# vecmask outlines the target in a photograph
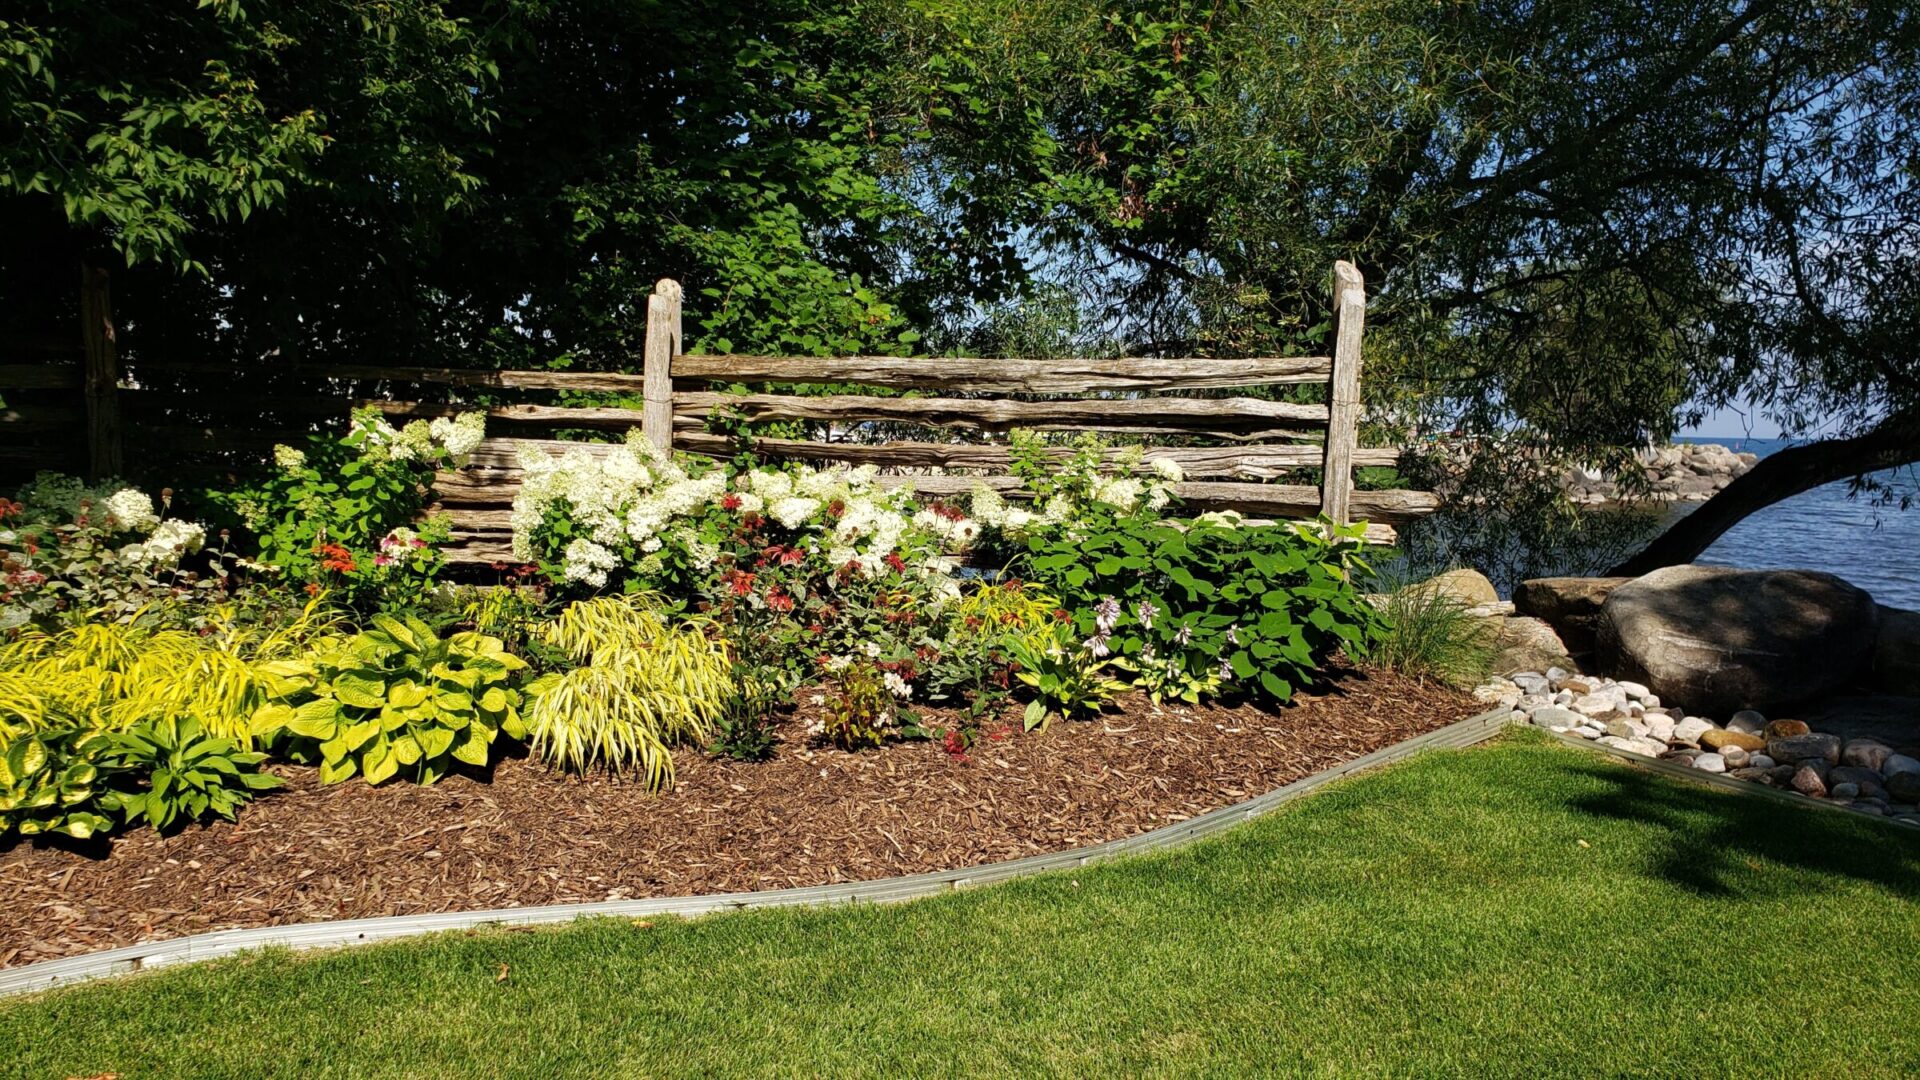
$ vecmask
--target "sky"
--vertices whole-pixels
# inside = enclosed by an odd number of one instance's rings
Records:
[[[1757,409],[1729,406],[1714,411],[1704,418],[1699,425],[1686,428],[1678,433],[1680,437],[1751,438],[1769,439],[1782,437],[1778,424],[1760,414]]]

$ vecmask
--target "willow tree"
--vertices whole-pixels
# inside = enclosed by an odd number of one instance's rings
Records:
[[[928,203],[1021,225],[1023,242],[1049,253],[1140,352],[1249,352],[1309,346],[1326,329],[1326,271],[1335,258],[1355,261],[1372,285],[1370,400],[1401,403],[1426,427],[1534,438],[1564,456],[1630,467],[1631,451],[1726,403],[1750,402],[1813,445],[1774,456],[1650,546],[1629,569],[1689,559],[1746,512],[1819,484],[1920,458],[1915,339],[1920,23],[1905,3],[1720,0],[1439,3],[1399,0],[1096,3],[1088,0],[904,0],[875,18],[917,63]]]

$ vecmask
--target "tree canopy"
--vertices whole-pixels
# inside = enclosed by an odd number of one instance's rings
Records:
[[[1349,0],[1332,6],[1288,0],[913,0],[630,3],[607,0],[329,0],[297,6],[206,0],[197,7],[24,0],[0,24],[0,227],[31,240],[4,254],[10,289],[78,256],[115,252],[130,265],[116,294],[144,347],[226,356],[242,366],[272,355],[494,365],[631,363],[651,281],[669,275],[686,283],[696,345],[803,353],[913,352],[1003,336],[1005,304],[1032,304],[1100,348],[1155,355],[1251,355],[1312,347],[1327,328],[1326,275],[1335,258],[1356,262],[1372,291],[1368,394],[1408,425],[1526,435],[1571,455],[1614,462],[1720,404],[1752,401],[1794,436],[1869,440],[1750,484],[1762,498],[1918,457],[1920,258],[1920,26],[1908,5],[1881,0],[1576,0]],[[1713,531],[1707,512],[1669,556]]]

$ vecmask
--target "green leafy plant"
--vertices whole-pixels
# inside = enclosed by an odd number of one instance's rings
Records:
[[[1362,656],[1383,630],[1383,617],[1359,592],[1355,577],[1372,572],[1360,557],[1364,526],[1334,527],[1324,521],[1249,527],[1225,519],[1204,517],[1190,522],[1124,523],[1074,533],[1050,530],[1031,535],[1025,565],[1031,576],[1049,587],[1072,609],[1079,632],[1124,658],[1145,686],[1163,693],[1198,697],[1219,682],[1219,689],[1283,702],[1318,672],[1336,650]],[[1118,606],[1112,618],[1101,613],[1109,602]]]
[[[760,761],[772,756],[776,743],[774,728],[779,712],[790,698],[777,670],[736,663],[731,676],[736,688],[715,720],[715,735],[708,749],[716,755],[743,761]]]
[[[217,816],[232,821],[240,808],[261,792],[285,786],[281,778],[258,770],[267,755],[243,750],[235,741],[206,734],[195,718],[170,717],[143,723],[113,737],[102,759],[105,766],[122,777],[145,786],[116,787],[102,798],[102,805],[116,810],[129,825],[141,820],[160,831]]]
[[[1012,638],[1008,645],[1018,668],[1015,676],[1035,693],[1025,708],[1024,721],[1027,731],[1045,727],[1055,713],[1069,719],[1095,715],[1126,689],[1126,684],[1109,674],[1114,662],[1099,634],[1083,642],[1068,624],[1055,624],[1041,634]]]
[[[0,743],[0,837],[14,831],[26,837],[50,833],[85,839],[110,832],[115,825],[98,804],[101,795],[99,759],[110,747],[108,736],[82,725],[20,733]]]
[[[654,788],[672,783],[672,744],[706,741],[735,691],[726,647],[710,635],[711,622],[687,617],[670,626],[653,597],[637,594],[578,601],[535,630],[537,638],[569,657],[576,666],[565,672],[545,675],[528,685],[527,723],[534,751],[557,768],[584,769],[597,765],[616,770],[640,769]]]
[[[885,674],[872,662],[852,661],[831,672],[823,698],[819,732],[835,745],[849,751],[878,746],[885,740],[887,729],[899,727],[900,718],[894,693],[890,691]]]
[[[1468,605],[1438,589],[1418,584],[1397,589],[1387,597],[1383,631],[1366,647],[1365,659],[1382,668],[1467,689],[1483,682],[1491,672],[1497,649],[1496,637],[1486,621],[1469,613]]]
[[[515,673],[527,664],[505,650],[501,640],[469,631],[442,638],[419,618],[375,615],[373,627],[315,656],[265,665],[275,700],[254,713],[254,731],[267,737],[284,732],[300,753],[318,757],[321,781],[336,784],[358,774],[374,785],[405,773],[428,785],[461,763],[484,767],[499,735],[521,740],[528,734],[520,716],[521,692],[510,685]]]

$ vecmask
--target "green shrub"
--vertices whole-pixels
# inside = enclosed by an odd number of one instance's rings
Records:
[[[1430,678],[1450,686],[1468,688],[1486,681],[1497,652],[1496,636],[1485,620],[1468,613],[1468,605],[1437,589],[1415,585],[1396,590],[1387,598],[1383,631],[1365,652],[1365,659],[1379,667],[1420,678]]]
[[[258,770],[267,755],[243,750],[235,741],[207,735],[193,718],[167,718],[143,723],[112,737],[102,760],[120,782],[100,801],[118,812],[127,824],[143,821],[159,831],[216,816],[233,821],[239,808],[260,792],[284,786],[280,778]]]
[[[830,672],[822,706],[820,733],[841,749],[854,750],[877,746],[883,742],[888,730],[900,726],[900,716],[894,694],[889,689],[884,673],[876,665],[866,661],[854,661]]]
[[[1331,527],[1326,522],[1249,527],[1205,516],[1189,523],[1123,521],[1079,531],[1047,530],[1029,536],[1025,569],[1073,610],[1077,628],[1095,654],[1105,650],[1126,659],[1149,688],[1193,699],[1219,681],[1220,689],[1283,702],[1318,672],[1336,650],[1362,655],[1382,631],[1382,617],[1356,588],[1356,573],[1371,571],[1360,557],[1364,526]],[[1115,617],[1099,614],[1109,601],[1120,607]]]
[[[317,758],[323,783],[338,783],[358,774],[374,785],[406,772],[423,784],[432,783],[459,763],[483,767],[499,734],[520,740],[528,735],[520,715],[521,693],[509,684],[526,663],[506,651],[499,639],[469,631],[442,639],[420,619],[375,615],[373,628],[308,658],[265,665],[275,700],[254,714],[254,731],[266,737],[283,731],[298,755]]]
[[[84,839],[110,832],[115,825],[98,804],[102,791],[99,759],[110,747],[108,736],[83,725],[19,733],[0,744],[0,837],[15,831],[24,836],[52,833]]]

